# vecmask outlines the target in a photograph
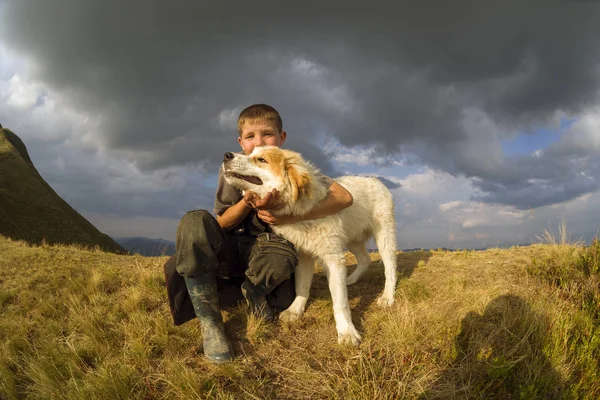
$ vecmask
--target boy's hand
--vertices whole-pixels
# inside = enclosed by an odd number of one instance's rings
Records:
[[[251,191],[245,192],[244,196],[244,200],[247,205],[252,208],[259,210],[276,209],[281,207],[282,205],[278,203],[278,192],[275,188],[265,196],[261,200],[257,194]]]
[[[295,216],[289,215],[273,216],[269,211],[265,210],[258,210],[257,215],[261,220],[271,225],[278,225],[288,223],[292,223],[296,222]]]

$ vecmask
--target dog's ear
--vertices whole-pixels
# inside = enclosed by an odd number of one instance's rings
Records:
[[[297,155],[291,152],[285,155],[285,172],[288,177],[291,187],[291,198],[293,202],[295,202],[303,197],[308,196],[310,199],[310,187],[311,179],[310,174],[302,162],[301,158]]]

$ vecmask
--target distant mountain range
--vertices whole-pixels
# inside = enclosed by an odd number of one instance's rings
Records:
[[[123,247],[133,254],[139,254],[145,256],[169,256],[175,253],[175,243],[164,239],[155,239],[143,237],[113,237],[113,239]]]
[[[35,167],[22,140],[11,130],[2,128],[0,124],[0,234],[14,240],[22,240],[32,244],[39,244],[43,242],[50,244],[56,244],[79,245],[90,248],[98,247],[105,251],[117,253],[126,253],[125,249],[107,235],[101,232],[60,197],[42,177]]]

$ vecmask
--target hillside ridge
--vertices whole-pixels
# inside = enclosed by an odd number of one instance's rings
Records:
[[[35,167],[25,144],[15,133],[8,129],[0,128],[0,234],[13,239],[24,240],[33,244],[38,244],[44,241],[50,244],[56,243],[65,244],[78,244],[90,247],[98,246],[105,251],[120,253],[128,252],[108,235],[101,232],[63,199],[58,194],[44,179]]]

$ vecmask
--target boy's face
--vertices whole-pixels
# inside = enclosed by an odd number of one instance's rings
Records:
[[[271,121],[248,121],[243,124],[241,135],[238,139],[238,141],[244,152],[247,155],[251,154],[255,146],[280,146],[284,143],[286,136],[286,131],[279,132],[275,123]]]

